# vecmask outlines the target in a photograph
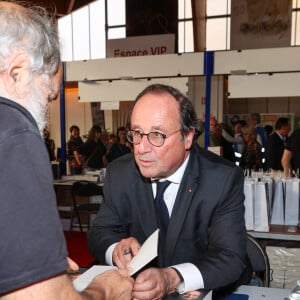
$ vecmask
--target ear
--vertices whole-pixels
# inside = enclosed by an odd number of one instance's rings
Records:
[[[186,135],[184,141],[185,145],[185,149],[188,150],[190,149],[193,143],[193,139],[195,134],[195,130],[194,129],[190,129],[188,133]]]
[[[30,61],[27,52],[23,51],[18,51],[11,56],[8,61],[6,70],[4,78],[6,88],[8,89],[10,96],[18,99],[26,96],[29,91],[28,83],[30,82]]]

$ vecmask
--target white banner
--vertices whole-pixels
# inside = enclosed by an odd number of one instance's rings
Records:
[[[107,57],[123,57],[138,56],[153,55],[170,54],[174,53],[175,49],[175,34],[162,34],[160,35],[149,35],[143,36],[129,37],[121,39],[112,39],[107,41]]]

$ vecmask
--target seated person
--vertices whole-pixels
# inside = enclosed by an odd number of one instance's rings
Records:
[[[160,227],[158,258],[137,275],[133,289],[133,299],[158,299],[176,291],[183,293],[195,290],[225,289],[250,281],[251,269],[246,253],[247,237],[244,218],[244,197],[243,188],[244,178],[242,170],[229,161],[199,147],[196,142],[199,129],[199,124],[194,110],[190,101],[176,89],[169,86],[157,84],[148,87],[137,96],[131,115],[131,128],[126,134],[133,147],[133,155],[126,155],[108,164],[104,185],[104,200],[88,235],[89,249],[96,259],[103,264],[114,264],[121,268],[126,268],[131,260],[138,252],[141,245],[156,229]],[[159,188],[169,180],[165,192]]]

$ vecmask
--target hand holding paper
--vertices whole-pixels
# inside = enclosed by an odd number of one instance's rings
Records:
[[[130,262],[129,267],[133,269],[131,276],[137,272],[157,256],[158,240],[159,229],[152,233],[144,243],[140,249],[137,255],[133,257],[132,261]],[[73,284],[77,291],[81,291],[85,289],[92,281],[94,277],[110,269],[117,269],[116,267],[112,266],[95,265],[74,280]]]
[[[134,256],[129,265],[129,267],[133,269],[133,273],[132,271],[131,276],[133,275],[153,259],[157,256],[158,241],[158,237],[159,229],[157,229],[144,243],[136,256]]]

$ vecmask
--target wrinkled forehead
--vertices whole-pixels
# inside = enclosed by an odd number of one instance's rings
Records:
[[[179,102],[170,94],[166,92],[162,92],[164,93],[148,93],[139,98],[135,104],[132,113],[133,114],[144,112],[142,113],[147,114],[150,112],[158,112],[165,113],[165,112],[174,114],[175,113],[179,114],[180,108]]]
[[[171,95],[165,92],[166,93],[148,93],[144,95],[136,102],[131,115],[131,123],[139,126],[147,123],[147,125],[156,126],[160,125],[164,127],[168,124],[172,125],[180,122],[180,107],[178,101]]]

